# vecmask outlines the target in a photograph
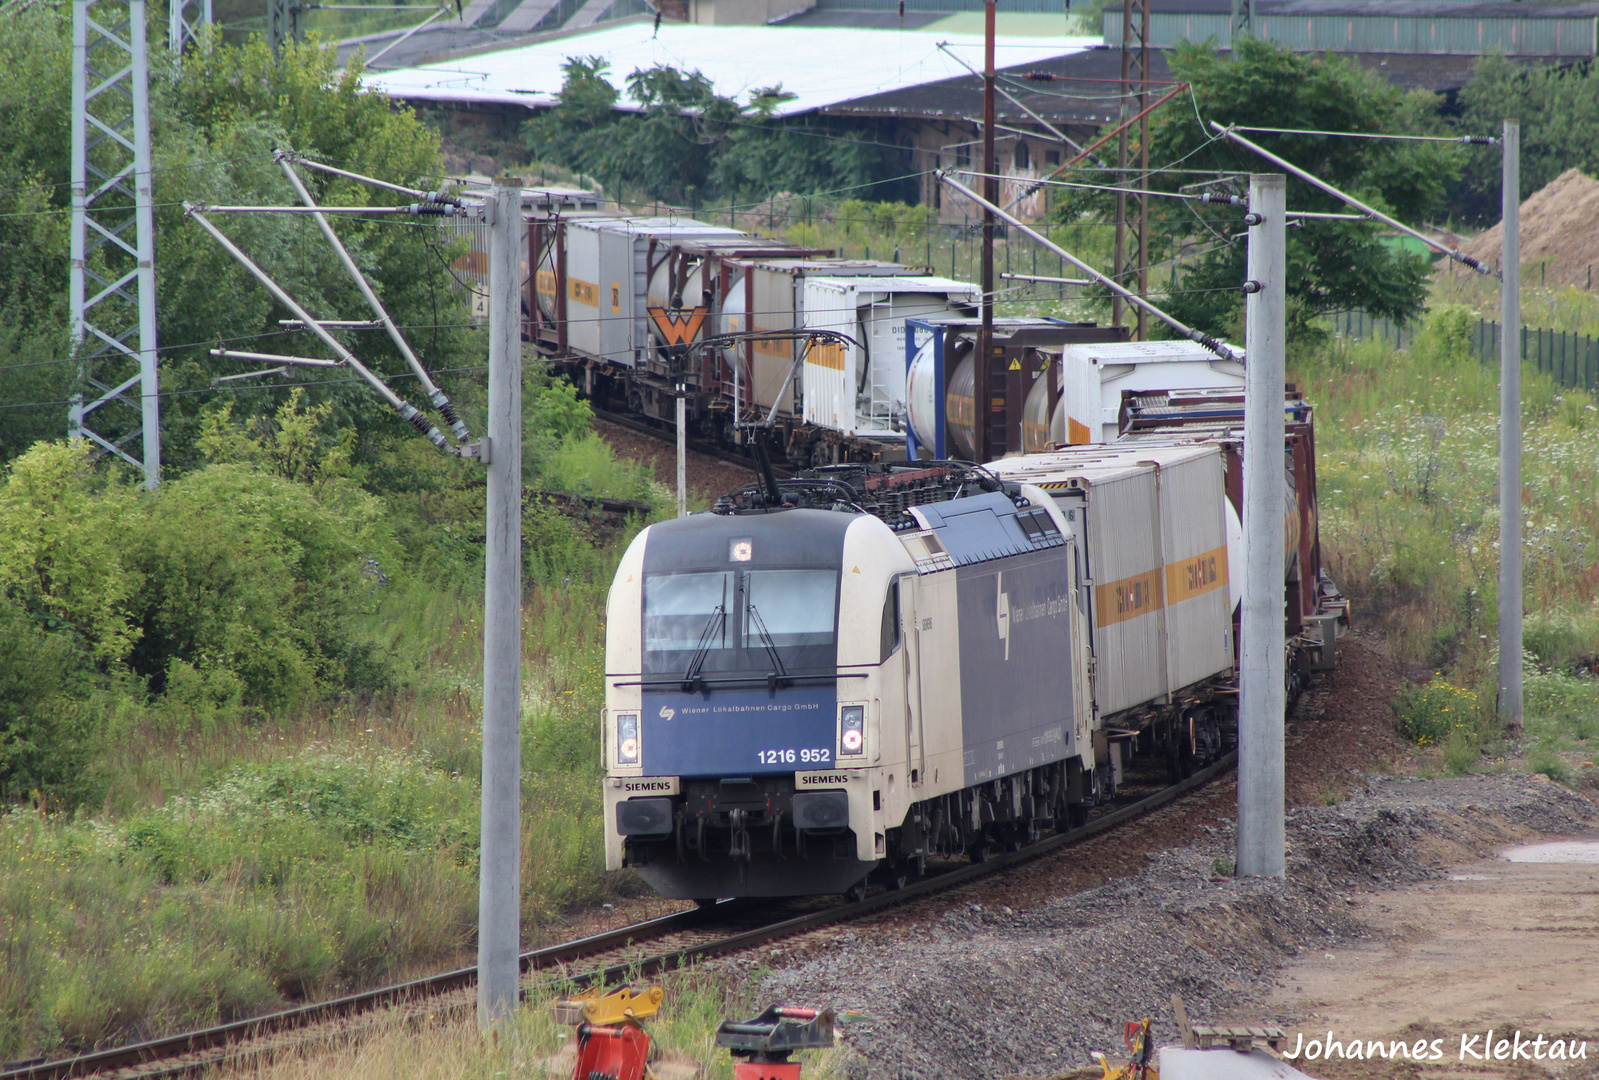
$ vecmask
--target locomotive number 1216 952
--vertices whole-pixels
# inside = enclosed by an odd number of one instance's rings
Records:
[[[831,750],[826,748],[792,749],[758,750],[759,764],[766,765],[804,763],[825,763],[831,761]]]

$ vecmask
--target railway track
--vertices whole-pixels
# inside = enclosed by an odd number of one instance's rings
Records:
[[[631,414],[615,412],[594,406],[593,411],[595,416],[614,426],[664,442],[675,448],[676,437],[675,429],[659,426],[640,420]],[[715,458],[721,461],[750,470],[753,476],[757,467],[749,455],[736,452],[716,444],[689,437],[686,441],[687,449],[697,454]],[[780,478],[792,475],[792,469],[774,462],[774,471]]]
[[[654,919],[521,955],[524,987],[561,979],[583,986],[653,975],[704,959],[734,953],[830,924],[854,919],[971,881],[1111,830],[1171,802],[1231,768],[1237,753],[1231,753],[1188,778],[1125,806],[1099,814],[1080,827],[1052,835],[1014,851],[912,881],[903,888],[880,892],[853,903],[827,897],[769,903],[735,900]],[[307,1043],[349,1036],[375,1024],[399,1018],[454,1016],[475,1007],[476,968],[468,968],[240,1021],[58,1060],[18,1063],[0,1071],[0,1080],[65,1080],[90,1077],[125,1080],[182,1075]]]

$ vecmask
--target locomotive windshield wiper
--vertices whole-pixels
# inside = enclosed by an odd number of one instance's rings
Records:
[[[787,672],[773,640],[766,627],[754,603],[749,603],[747,607],[750,625],[754,627],[759,635],[760,641],[772,662],[774,670],[767,677],[769,689],[775,689],[780,679],[786,681]]]
[[[726,618],[725,605],[719,604],[712,612],[699,638],[695,652],[683,676],[682,687],[684,692],[693,693],[702,681],[700,672],[714,642],[720,634]]]

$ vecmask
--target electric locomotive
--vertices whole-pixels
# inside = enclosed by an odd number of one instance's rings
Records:
[[[608,868],[632,867],[663,896],[687,898],[863,892],[873,870],[898,883],[935,856],[982,857],[1001,846],[1019,844],[1057,821],[1082,818],[1109,784],[1096,776],[1086,625],[1089,607],[1076,540],[1053,500],[1035,487],[1001,481],[977,465],[938,463],[836,466],[782,481],[770,477],[721,501],[715,511],[652,525],[639,534],[621,561],[608,601],[605,812]]]

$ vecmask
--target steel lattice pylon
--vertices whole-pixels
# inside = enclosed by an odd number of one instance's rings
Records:
[[[169,0],[169,17],[168,44],[171,51],[180,55],[190,46],[197,44],[203,27],[212,22],[212,0]]]
[[[1229,42],[1235,42],[1240,37],[1252,35],[1255,16],[1255,0],[1232,0],[1231,9],[1230,34]]]
[[[69,435],[89,440],[144,471],[147,487],[159,482],[160,463],[157,340],[149,106],[144,0],[73,0],[72,147],[72,194],[70,290],[71,331],[80,387],[69,409]]]

